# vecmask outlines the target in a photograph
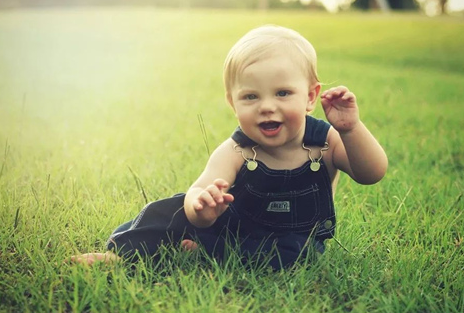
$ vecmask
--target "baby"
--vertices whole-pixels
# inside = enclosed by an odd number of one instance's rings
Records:
[[[328,123],[310,116],[322,89],[317,74],[317,57],[313,46],[295,30],[277,26],[262,26],[247,33],[230,50],[224,65],[224,79],[226,98],[240,125],[212,154],[202,173],[185,194],[180,194],[148,204],[135,219],[120,226],[111,236],[108,242],[108,252],[87,254],[73,257],[72,260],[91,264],[98,260],[110,261],[138,256],[155,256],[162,244],[179,244],[189,251],[200,245],[212,256],[221,259],[227,244],[240,250],[244,261],[265,258],[273,268],[287,267],[312,251],[324,252],[324,241],[333,237],[336,224],[333,197],[340,169],[360,184],[375,184],[385,175],[388,163],[385,152],[360,119],[355,95],[343,85],[325,91],[319,96]]]

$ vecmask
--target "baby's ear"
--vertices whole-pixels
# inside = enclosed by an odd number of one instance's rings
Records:
[[[321,88],[321,85],[318,81],[317,83],[311,86],[309,91],[308,95],[307,112],[310,112],[314,110],[318,96],[320,92]]]

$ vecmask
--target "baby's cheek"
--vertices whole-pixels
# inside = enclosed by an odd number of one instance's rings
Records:
[[[286,120],[290,123],[288,124],[293,125],[296,127],[300,126],[304,124],[305,124],[306,119],[305,115],[302,116],[301,112],[289,112],[286,117]]]

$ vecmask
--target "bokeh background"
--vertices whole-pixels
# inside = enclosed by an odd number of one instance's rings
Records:
[[[159,0],[115,1],[0,0],[0,222],[0,312],[280,312],[464,312],[464,231],[463,196],[464,184],[464,57],[462,1],[400,1],[374,0],[306,2],[294,1]],[[186,190],[203,169],[211,151],[231,133],[238,123],[225,101],[222,80],[222,64],[230,47],[249,29],[269,22],[293,28],[311,41],[318,52],[318,70],[324,88],[344,84],[356,93],[362,119],[390,156],[387,176],[375,186],[360,186],[342,174],[335,200],[338,220],[337,241],[327,241],[327,250],[316,267],[304,266],[287,272],[247,271],[232,260],[226,268],[202,262],[179,253],[169,265],[170,271],[148,269],[141,263],[133,269],[96,267],[89,270],[63,263],[72,254],[105,250],[106,239],[117,226],[133,218],[146,203]],[[325,118],[319,105],[313,115]]]
[[[333,13],[352,9],[389,11],[392,10],[421,10],[429,16],[434,16],[442,14],[458,14],[464,10],[464,3],[460,0],[239,0],[235,1],[227,0],[121,0],[13,0],[3,0],[0,4],[0,8],[37,7],[64,6],[129,5],[189,8],[196,7],[201,7],[255,9],[323,9]]]

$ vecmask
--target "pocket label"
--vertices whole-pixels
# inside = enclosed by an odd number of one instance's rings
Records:
[[[290,212],[290,202],[288,201],[272,201],[274,202],[270,202],[266,210],[266,211],[271,212]]]

